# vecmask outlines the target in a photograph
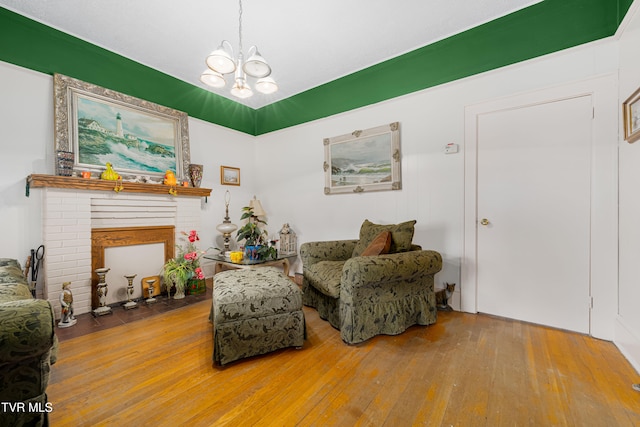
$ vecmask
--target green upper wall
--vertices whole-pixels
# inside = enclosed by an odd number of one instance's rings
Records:
[[[0,60],[48,74],[59,73],[185,112],[193,117],[251,134],[255,134],[255,110],[185,82],[62,32],[0,7]]]
[[[354,109],[539,56],[613,35],[634,0],[547,0],[472,29],[256,110],[170,76],[0,7],[0,60],[48,74],[60,73],[182,111],[193,117],[253,135],[259,135]]]
[[[546,0],[540,3],[435,43],[424,47],[259,109],[257,120],[257,134],[262,134],[368,105],[529,59],[613,35],[617,29],[633,0]]]

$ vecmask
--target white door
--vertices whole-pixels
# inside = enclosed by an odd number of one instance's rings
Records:
[[[589,333],[590,255],[590,201],[592,101],[590,94],[556,101],[507,109],[478,115],[477,124],[477,311],[585,333]]]

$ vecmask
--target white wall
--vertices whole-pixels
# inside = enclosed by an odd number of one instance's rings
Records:
[[[32,194],[30,198],[25,197],[25,178],[32,173],[53,173],[53,82],[52,77],[20,68],[0,62],[0,145],[2,152],[0,159],[0,248],[0,257],[16,258],[23,264],[31,248],[37,248],[41,243],[41,207],[39,194]]]
[[[619,193],[620,203],[619,226],[619,305],[615,336],[616,344],[632,363],[636,369],[640,372],[640,213],[640,142],[629,144],[624,141],[624,133],[622,129],[622,121],[620,121],[619,172]],[[640,42],[640,15],[636,2],[635,15],[629,21],[620,39],[620,59],[619,92],[620,102],[623,102],[640,87],[640,58],[638,54]]]
[[[298,234],[300,242],[339,238],[357,238],[361,223],[366,218],[374,222],[391,223],[412,219],[417,219],[415,241],[425,248],[438,250],[444,257],[444,270],[436,276],[436,285],[440,287],[444,281],[458,283],[453,301],[454,308],[460,308],[460,267],[463,250],[464,178],[464,114],[466,106],[519,93],[559,86],[605,74],[617,73],[617,42],[609,39],[487,73],[353,111],[258,137],[256,153],[270,179],[257,182],[270,222],[276,227],[287,221]],[[373,193],[324,195],[323,139],[387,123],[401,122],[402,177],[403,190]],[[451,142],[460,144],[461,151],[456,154],[443,154],[444,146]],[[605,329],[612,332],[615,309],[609,308],[608,325]],[[603,262],[616,266],[615,253]],[[608,282],[615,293],[615,276]],[[614,164],[608,173],[615,175]],[[615,196],[615,187],[608,191]],[[293,267],[300,271],[300,263]]]

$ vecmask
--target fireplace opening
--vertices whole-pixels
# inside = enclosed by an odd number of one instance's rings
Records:
[[[104,267],[110,268],[113,266],[105,265],[107,248],[112,248],[132,246],[134,250],[129,249],[129,253],[150,249],[155,252],[157,244],[161,244],[163,248],[163,263],[174,257],[175,251],[175,226],[143,226],[138,227],[96,228],[91,230],[92,265],[91,294],[91,304],[93,310],[99,306],[98,293],[97,295],[98,276],[95,272],[96,269]],[[113,278],[113,283],[120,283],[119,276],[109,276],[110,272],[107,276],[107,285]],[[112,299],[118,287],[114,286],[109,292]],[[143,275],[139,275],[136,279],[138,284]],[[137,271],[126,272],[137,274]],[[122,300],[127,300],[125,295]],[[140,255],[140,259],[145,258]]]

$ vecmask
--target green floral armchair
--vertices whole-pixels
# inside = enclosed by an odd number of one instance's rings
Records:
[[[316,308],[321,318],[339,330],[343,341],[350,344],[360,343],[378,334],[399,335],[412,325],[429,325],[436,322],[437,316],[434,287],[434,275],[442,269],[442,259],[440,253],[430,250],[423,250],[418,246],[411,243],[415,221],[394,225],[378,225],[365,220],[360,231],[360,239],[302,243],[300,250],[303,267],[303,304]],[[378,255],[362,255],[384,231],[389,231],[391,236],[390,248]]]

